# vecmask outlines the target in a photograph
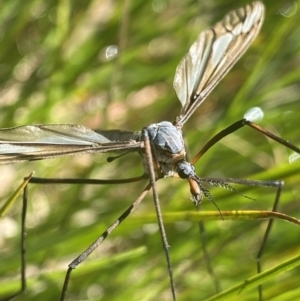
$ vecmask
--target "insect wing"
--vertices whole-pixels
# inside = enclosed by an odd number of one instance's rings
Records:
[[[28,160],[46,159],[74,154],[85,153],[106,152],[124,150],[134,150],[140,148],[140,143],[133,140],[138,135],[127,131],[124,135],[122,131],[109,131],[106,138],[105,131],[101,131],[101,134],[80,125],[66,124],[56,124],[52,125],[45,125],[23,126],[12,128],[0,129],[0,164],[13,163]],[[110,137],[113,137],[117,140],[110,140]]]
[[[222,79],[250,45],[253,40],[257,35],[263,22],[264,16],[264,5],[260,2],[254,2],[244,7],[230,12],[219,22],[213,27],[202,32],[194,44],[190,47],[189,51],[179,64],[176,70],[173,86],[178,98],[183,106],[180,115],[176,121],[176,125],[182,126],[218,83]]]

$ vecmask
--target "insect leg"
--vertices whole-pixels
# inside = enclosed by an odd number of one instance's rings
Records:
[[[38,184],[85,184],[92,185],[113,184],[123,184],[136,182],[145,179],[149,178],[148,177],[147,175],[143,175],[137,177],[125,179],[91,179],[71,178],[44,178],[32,177],[29,182],[31,183]]]
[[[206,143],[190,163],[195,164],[209,149],[219,141],[228,135],[236,131],[246,125],[247,125],[263,134],[268,137],[289,148],[300,154],[300,149],[286,140],[283,139],[262,128],[256,124],[246,119],[242,119],[238,121],[229,126],[217,134]]]
[[[272,212],[277,212],[278,205],[279,203],[282,190],[284,183],[283,181],[277,180],[272,181],[239,179],[227,178],[202,178],[201,181],[209,183],[210,185],[223,187],[227,189],[232,189],[232,186],[227,186],[229,183],[243,185],[259,187],[272,187],[277,188],[276,194],[272,209]],[[260,248],[256,256],[257,268],[257,272],[260,273],[262,272],[261,261],[264,251],[266,247],[267,241],[270,234],[274,219],[270,218],[267,225],[261,244]],[[260,284],[258,287],[259,300],[261,301],[263,300],[262,287]],[[216,286],[217,282],[218,283],[216,279],[212,267],[211,270],[207,269],[214,280]],[[204,246],[204,257],[207,252]],[[202,234],[201,239],[204,234],[200,232]],[[239,192],[234,189],[234,191]]]
[[[60,301],[64,301],[71,275],[72,270],[73,270],[80,264],[99,246],[116,227],[135,209],[144,198],[147,193],[150,189],[152,184],[148,184],[141,194],[136,200],[124,213],[111,224],[109,228],[102,233],[90,246],[75,259],[70,263],[66,274],[62,290],[61,292]]]
[[[300,149],[286,140],[285,140],[262,128],[261,127],[245,118],[234,123],[223,130],[217,134],[206,143],[191,162],[193,165],[214,145],[219,141],[228,135],[236,131],[242,127],[246,125],[263,134],[273,140],[287,147],[300,154]],[[234,182],[230,182],[231,179],[215,179],[217,183],[228,183],[243,184],[253,186],[268,186],[277,187],[277,191],[272,211],[277,211],[277,208],[279,201],[283,183],[282,181],[261,181],[235,180]],[[273,219],[270,219],[265,232],[260,249],[257,255],[257,271],[260,272],[261,270],[261,258],[265,248],[267,240],[273,224]],[[207,269],[212,277],[212,279],[216,279],[212,270],[208,265]],[[260,285],[259,288],[259,300],[262,300],[262,290]],[[200,237],[204,237],[204,235],[201,231],[205,229],[200,225]],[[202,240],[202,246],[204,243],[204,255],[206,258],[210,258],[205,256],[205,240]],[[216,290],[218,290],[218,285],[216,280],[214,280],[215,284]]]
[[[151,186],[152,186],[153,196],[154,203],[158,221],[158,223],[161,235],[163,245],[166,257],[167,264],[170,281],[172,295],[173,301],[176,301],[176,296],[175,285],[173,276],[173,272],[171,262],[169,251],[169,247],[163,221],[161,210],[159,202],[159,198],[157,192],[155,182],[156,182],[154,169],[153,164],[152,154],[149,137],[148,133],[146,129],[143,129],[143,132],[142,132],[144,140],[146,154],[147,156],[149,173]]]
[[[26,239],[26,228],[25,230],[26,224],[27,205],[28,199],[28,183],[32,177],[33,173],[28,176],[29,177],[24,178],[23,182],[16,191],[10,199],[4,204],[0,210],[0,217],[4,215],[4,214],[15,201],[23,189],[23,196],[21,220],[21,236],[20,247],[21,269],[21,284],[20,289],[16,292],[4,298],[4,300],[9,300],[19,295],[26,290],[26,249],[25,245]]]
[[[274,219],[269,219],[265,233],[259,250],[257,254],[256,261],[257,259],[257,273],[261,273],[262,269],[261,264],[261,259],[266,246],[267,240],[271,231],[273,225]],[[280,199],[281,194],[283,185],[283,182],[282,185],[279,185],[276,193],[275,200],[273,205],[272,212],[276,212],[277,210]],[[259,285],[258,288],[259,300],[261,301],[263,300],[262,285]]]
[[[149,176],[143,175],[138,177],[125,179],[114,179],[110,180],[96,179],[89,179],[55,178],[41,178],[31,177],[34,175],[32,174],[25,178],[23,182],[18,188],[14,194],[10,197],[0,209],[0,218],[4,215],[14,203],[20,194],[23,192],[23,200],[21,218],[21,239],[20,243],[21,263],[20,273],[21,277],[21,283],[20,287],[17,291],[6,296],[1,298],[1,300],[10,300],[15,297],[23,293],[26,289],[26,256],[25,258],[26,252],[25,244],[26,236],[26,220],[28,197],[28,183],[35,184],[91,184],[97,185],[104,184],[115,184],[130,183],[142,180]]]

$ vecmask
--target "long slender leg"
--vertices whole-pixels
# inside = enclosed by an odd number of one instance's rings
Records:
[[[141,194],[136,200],[124,213],[120,215],[120,217],[116,219],[114,223],[111,224],[109,228],[108,228],[83,252],[74,260],[70,263],[65,278],[62,290],[61,292],[60,301],[64,301],[70,279],[72,270],[73,270],[89,256],[107,237],[131,212],[137,207],[144,198],[147,193],[151,188],[151,184],[148,184]]]
[[[136,182],[145,179],[149,178],[148,177],[147,175],[143,175],[137,177],[125,179],[95,179],[65,178],[42,178],[32,177],[29,182],[31,183],[38,184],[87,184],[92,185],[113,184],[123,184]]]
[[[248,120],[244,120],[244,124],[247,125],[252,128],[266,136],[275,141],[293,150],[299,154],[300,154],[300,149],[288,141],[279,137],[268,131],[264,129],[258,125]]]
[[[300,149],[286,140],[281,138],[266,130],[254,123],[244,118],[244,119],[238,121],[229,126],[217,134],[211,139],[207,142],[193,159],[190,163],[194,164],[214,145],[219,141],[228,135],[236,131],[242,127],[246,125],[263,134],[273,140],[287,147],[300,154]],[[214,180],[218,187],[218,183],[228,183],[243,184],[253,186],[260,186],[277,187],[276,197],[275,198],[272,211],[277,211],[278,204],[280,199],[283,183],[282,181],[254,181],[231,179],[214,179]],[[266,231],[263,238],[261,246],[257,255],[257,270],[259,274],[261,271],[261,259],[266,246],[267,240],[269,236],[273,223],[273,219],[270,219],[267,226]],[[203,232],[204,228],[199,225],[200,232],[200,236],[202,241],[202,245],[205,244],[204,236]],[[263,301],[262,290],[261,284],[258,288],[259,294],[259,300]],[[215,279],[214,273],[207,263],[207,269],[211,276]],[[208,259],[206,251],[206,246],[204,246],[203,250],[205,258]],[[214,280],[215,284],[217,289],[217,284],[216,280]]]
[[[206,182],[213,186],[216,186],[231,190],[244,196],[240,192],[229,185],[229,183],[234,184],[250,186],[263,187],[272,187],[277,188],[276,196],[273,205],[272,212],[278,211],[277,210],[282,188],[284,183],[281,181],[276,180],[272,181],[250,180],[245,179],[223,178],[201,178],[201,182]],[[221,288],[220,284],[212,266],[210,257],[209,253],[207,249],[207,242],[206,235],[205,226],[203,222],[199,222],[199,227],[200,239],[206,268],[212,279],[214,283],[216,292],[220,292]],[[260,249],[257,255],[257,268],[258,272],[261,272],[261,258],[263,254],[270,231],[273,223],[273,219],[270,219],[267,226],[266,231],[264,235]],[[260,300],[262,300],[262,290],[260,285],[259,290]],[[197,205],[197,210],[200,210],[201,203]]]
[[[135,202],[95,241],[81,254],[70,264],[66,274],[60,300],[64,300],[66,294],[72,271],[74,269],[92,253],[98,246],[135,208],[142,200],[151,187],[150,183]],[[51,179],[37,178],[31,178],[29,183],[42,184],[83,184],[106,184],[129,183],[138,181],[145,178],[145,175],[139,177],[127,179],[110,180],[88,179],[59,179],[55,178]],[[21,243],[22,255],[22,289],[13,296],[10,296],[7,300],[19,294],[25,289],[26,285],[25,269],[26,265],[25,258],[25,221],[27,202],[28,191],[27,193],[27,186],[25,191],[24,189],[23,200],[22,227],[22,239]],[[176,300],[175,288],[170,258],[168,251],[168,244],[166,238],[166,234],[163,225],[161,213],[158,203],[160,227],[164,243],[167,259],[169,273],[170,277],[173,300]],[[155,182],[153,165],[150,164],[150,171],[152,167],[152,186]],[[157,210],[158,197],[155,187],[154,195]],[[150,157],[149,162],[152,162]],[[151,156],[151,149],[150,151],[150,156]]]
[[[277,188],[276,194],[272,209],[272,212],[277,212],[277,210],[279,203],[282,190],[284,183],[285,182],[277,180],[271,181],[248,180],[244,179],[230,179],[232,178],[225,179],[209,178],[205,178],[204,181],[216,181],[216,183],[221,183],[220,181],[227,183],[241,184],[250,186],[267,187],[272,187]],[[266,230],[262,240],[262,243],[259,250],[256,258],[257,262],[257,270],[259,274],[261,271],[261,259],[266,246],[267,240],[269,236],[274,220],[270,219],[266,228]],[[259,287],[259,300],[263,300],[262,295],[262,289],[260,285]]]
[[[32,174],[25,178],[23,182],[13,195],[5,204],[1,209],[1,213],[0,216],[2,216],[7,209],[13,204],[21,192],[22,189],[23,191],[23,200],[22,204],[21,223],[21,232],[20,251],[21,257],[20,255],[21,261],[21,286],[19,290],[11,295],[4,298],[3,300],[9,300],[19,295],[26,290],[26,246],[25,248],[26,242],[26,216],[27,212],[28,194],[28,184],[31,178],[32,178]]]
[[[172,295],[174,301],[176,300],[176,296],[175,285],[173,276],[173,272],[171,262],[169,251],[169,245],[167,241],[167,238],[164,226],[161,210],[159,202],[159,198],[156,190],[156,186],[155,182],[156,182],[154,170],[153,166],[153,162],[151,148],[148,133],[144,128],[143,133],[146,155],[147,155],[148,165],[150,178],[150,182],[152,186],[154,203],[156,211],[158,222],[162,240],[163,245],[166,257],[169,275]]]
[[[269,236],[273,225],[274,219],[270,219],[267,226],[264,236],[262,240],[261,246],[257,254],[256,261],[257,259],[257,272],[260,273],[261,273],[262,270],[261,265],[261,259],[266,246],[267,240]],[[275,199],[272,210],[274,212],[278,211],[277,210],[280,199],[281,194],[283,185],[283,182],[282,185],[278,187]],[[259,285],[258,289],[259,299],[261,301],[263,300],[262,285]]]
[[[252,128],[268,137],[273,140],[293,150],[299,154],[300,154],[300,149],[286,140],[281,138],[262,128],[254,123],[250,121],[245,119],[242,119],[238,121],[229,126],[217,134],[207,142],[193,159],[190,163],[194,164],[214,145],[219,141],[228,135],[236,131],[246,125],[250,126]]]
[[[283,181],[276,180],[272,181],[250,180],[245,179],[221,178],[202,178],[201,181],[206,182],[214,186],[218,186],[223,187],[228,189],[232,189],[232,187],[227,185],[228,183],[242,185],[261,187],[272,187],[277,188],[276,194],[272,209],[272,212],[277,212],[278,205],[279,203],[283,185],[284,185]],[[268,222],[265,233],[263,237],[261,245],[256,257],[257,265],[257,271],[259,274],[262,270],[261,265],[261,261],[267,242],[274,221],[271,217]],[[199,224],[201,241],[205,260],[210,260],[209,253],[207,252],[205,235],[205,231],[201,224]],[[206,262],[207,269],[209,273],[214,281],[217,293],[219,288],[219,284],[211,264]],[[259,301],[263,301],[262,287],[260,284],[258,287]],[[239,192],[234,189],[234,191]]]
[[[21,228],[21,234],[22,232],[21,240],[21,244],[20,248],[21,254],[21,281],[22,279],[21,292],[23,292],[26,288],[26,216],[27,212],[28,196],[28,185],[26,185],[24,189],[23,198],[23,207],[22,211]]]
[[[0,217],[4,215],[6,211],[10,208],[16,200],[19,195],[23,192],[22,202],[21,223],[21,236],[20,247],[21,269],[21,284],[20,289],[16,292],[10,295],[5,297],[0,300],[10,300],[15,297],[23,293],[26,289],[26,219],[28,199],[28,183],[39,184],[88,184],[92,185],[111,184],[117,184],[132,183],[144,179],[148,177],[147,175],[143,175],[138,177],[125,179],[114,179],[110,180],[96,179],[81,179],[65,178],[61,179],[55,178],[40,178],[32,177],[32,174],[25,178],[24,177],[24,181],[12,196],[0,209]]]

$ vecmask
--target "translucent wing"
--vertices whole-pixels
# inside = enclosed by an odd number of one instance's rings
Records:
[[[83,126],[70,124],[55,124],[51,125],[45,125],[23,126],[12,128],[0,129],[0,164],[11,163],[28,160],[34,160],[51,158],[81,153],[87,153],[106,152],[124,150],[135,150],[140,148],[140,142],[137,142],[139,136],[139,132],[108,131],[102,131],[98,133]]]
[[[180,115],[176,120],[176,125],[182,126],[196,109],[205,99],[212,90],[231,68],[246,50],[257,35],[263,22],[264,16],[264,5],[260,2],[254,2],[244,7],[230,12],[219,22],[213,27],[202,32],[194,44],[190,47],[189,51],[179,64],[176,71],[173,85],[178,98],[183,106]]]

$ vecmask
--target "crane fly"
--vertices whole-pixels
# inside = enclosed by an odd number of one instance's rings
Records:
[[[243,119],[230,126],[209,141],[191,163],[186,160],[186,152],[182,132],[183,126],[215,87],[248,48],[259,32],[263,22],[265,9],[263,4],[257,1],[230,12],[219,22],[212,27],[201,32],[197,39],[183,58],[176,69],[173,87],[182,106],[180,113],[173,122],[165,121],[147,126],[138,132],[127,132],[119,130],[103,131],[94,131],[81,125],[69,124],[54,124],[22,126],[0,130],[0,164],[16,163],[20,162],[54,158],[76,154],[118,152],[126,153],[131,152],[138,152],[141,156],[145,172],[143,176],[128,181],[134,181],[149,178],[150,182],[139,197],[120,217],[79,256],[70,263],[62,290],[60,300],[65,300],[69,281],[73,270],[92,253],[97,246],[135,209],[145,196],[148,191],[152,189],[159,226],[167,261],[172,296],[172,300],[176,300],[176,294],[167,240],[159,204],[159,200],[155,184],[158,179],[169,177],[179,177],[189,182],[192,200],[197,206],[205,196],[213,201],[209,192],[202,184],[218,185],[231,189],[229,183],[247,184],[247,180],[215,179],[203,179],[198,176],[193,165],[211,146],[224,137],[242,127],[247,125],[298,153],[300,150],[292,144],[261,128],[249,120]],[[41,180],[37,178],[29,177],[26,182],[37,183],[47,183],[47,179]],[[266,182],[260,185],[281,187],[281,183]],[[21,278],[25,283],[25,268]],[[23,197],[26,199],[26,189]]]

